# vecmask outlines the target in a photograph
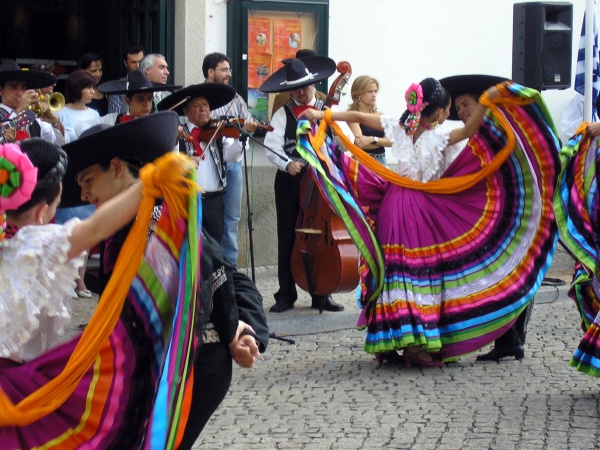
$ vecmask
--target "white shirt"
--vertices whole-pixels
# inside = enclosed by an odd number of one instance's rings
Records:
[[[83,110],[72,109],[68,107],[65,107],[56,114],[61,120],[65,129],[66,134],[68,134],[70,141],[74,141],[78,138],[80,133],[85,129],[85,124],[96,121],[100,118],[99,113],[95,110],[89,107]]]
[[[287,122],[286,108],[282,107],[276,111],[272,118],[270,123],[273,128],[273,131],[267,133],[264,140],[264,145],[273,151],[265,149],[268,159],[280,170],[285,171],[288,164],[293,160],[289,158],[283,149],[285,141],[285,133]],[[313,99],[306,104],[314,106],[317,99],[313,96]],[[283,158],[276,156],[280,154]],[[277,155],[272,153],[276,151]]]
[[[196,158],[198,161],[197,178],[196,180],[201,189],[205,192],[216,192],[222,190],[223,188],[217,167],[209,148],[206,148],[207,142],[200,142],[200,146],[204,151],[203,158]],[[241,147],[238,139],[230,138],[222,138],[223,146],[223,158],[225,162],[238,162],[242,159]],[[189,121],[186,116],[185,122],[190,132],[197,127]],[[211,146],[216,144],[213,142]]]

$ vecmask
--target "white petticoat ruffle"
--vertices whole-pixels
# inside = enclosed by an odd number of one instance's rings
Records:
[[[439,179],[453,160],[460,152],[461,148],[453,148],[456,146],[447,146],[450,134],[452,130],[447,128],[437,127],[432,130],[425,130],[413,144],[413,137],[406,134],[399,124],[399,117],[392,115],[382,115],[380,121],[386,135],[393,143],[391,150],[392,155],[398,160],[398,173],[413,180],[424,182]]]
[[[19,361],[29,359],[42,353],[59,342],[58,337],[62,335],[71,317],[68,301],[72,298],[79,269],[83,264],[83,254],[70,260],[67,255],[70,248],[69,238],[75,225],[80,219],[73,219],[62,225],[51,224],[22,227],[13,238],[2,240],[0,254],[0,356]]]

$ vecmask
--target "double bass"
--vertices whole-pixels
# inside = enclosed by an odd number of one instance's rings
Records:
[[[314,179],[314,172],[310,169],[300,182],[300,209],[295,230],[296,234],[291,257],[291,270],[295,283],[304,290],[315,295],[324,296],[340,292],[352,291],[359,284],[358,262],[358,251],[342,221],[323,198]],[[333,83],[328,93],[326,105],[331,106],[339,103],[343,89],[351,75],[351,65],[347,62],[343,61],[338,63],[336,68],[340,74]]]

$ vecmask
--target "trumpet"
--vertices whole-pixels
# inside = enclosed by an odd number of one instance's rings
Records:
[[[41,118],[44,116],[51,116],[55,113],[63,109],[65,105],[65,100],[64,96],[60,92],[56,92],[48,96],[43,94],[38,91],[39,95],[38,100],[33,103],[30,107],[30,110],[34,112],[37,116]],[[42,106],[42,103],[46,103],[47,107]]]
[[[40,102],[46,102],[50,111],[54,113],[59,111],[63,109],[65,105],[65,99],[63,95],[59,92],[54,92],[49,96],[45,96],[43,94],[40,98]]]

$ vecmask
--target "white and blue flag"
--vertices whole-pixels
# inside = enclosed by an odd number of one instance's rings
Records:
[[[584,15],[578,53],[574,89],[582,95],[585,95],[585,90],[586,82],[591,83],[592,89],[592,121],[598,121],[598,113],[596,109],[596,104],[600,90],[600,64],[598,38],[598,30],[595,11],[594,7],[593,30],[593,68],[590,80],[586,80],[585,69],[586,32],[586,17],[587,11]]]

